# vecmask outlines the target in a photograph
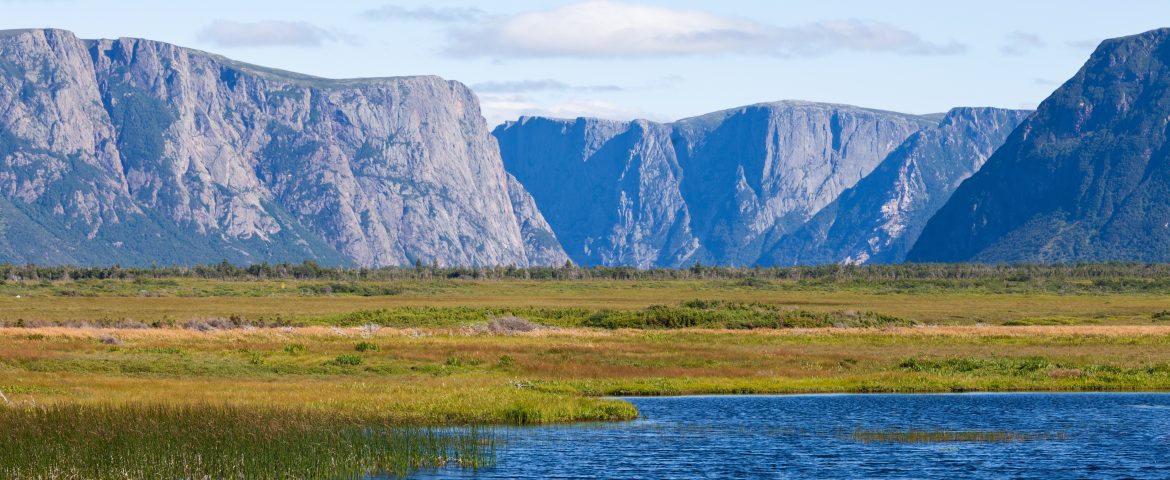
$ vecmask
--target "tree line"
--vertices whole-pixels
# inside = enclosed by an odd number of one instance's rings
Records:
[[[633,267],[601,266],[578,266],[568,262],[559,267],[447,267],[434,265],[394,266],[376,268],[324,266],[312,261],[236,265],[225,261],[217,264],[184,266],[55,266],[0,264],[0,281],[43,281],[101,279],[190,278],[234,280],[296,279],[303,280],[364,281],[428,280],[443,279],[503,280],[697,280],[717,279],[751,281],[784,280],[827,283],[994,279],[1012,282],[1055,280],[1120,281],[1124,279],[1170,280],[1170,264],[1122,263],[1035,264],[937,264],[833,265],[778,267],[744,267],[693,265],[687,267],[640,269]]]

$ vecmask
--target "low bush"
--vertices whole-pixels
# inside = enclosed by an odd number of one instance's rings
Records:
[[[348,354],[341,354],[336,357],[327,364],[338,366],[356,366],[362,364],[362,358],[356,355]]]
[[[600,311],[591,315],[583,322],[584,326],[607,328],[716,328],[739,329],[772,328],[864,327],[908,326],[914,323],[897,317],[870,312],[814,312],[805,310],[785,308],[770,304],[735,302],[716,300],[691,300],[676,306],[654,305],[641,310],[627,311]]]
[[[363,341],[355,344],[355,350],[359,352],[375,352],[379,350],[379,345],[369,342]]]

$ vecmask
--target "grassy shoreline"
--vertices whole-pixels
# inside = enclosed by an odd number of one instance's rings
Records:
[[[34,400],[39,404],[122,404],[150,400],[165,403],[203,402],[247,406],[289,406],[366,415],[403,425],[530,424],[629,419],[637,415],[630,404],[598,397],[703,394],[861,393],[911,393],[989,391],[1170,391],[1170,326],[1112,326],[965,326],[759,330],[692,329],[658,330],[545,329],[527,333],[499,334],[461,329],[377,329],[322,327],[209,331],[173,329],[0,328],[0,390],[14,401]]]
[[[945,290],[927,285],[896,291],[854,286],[843,288],[757,280],[599,281],[417,281],[388,286],[369,282],[337,288],[326,282],[224,282],[178,278],[155,283],[124,280],[101,282],[10,282],[0,285],[0,390],[14,405],[0,405],[0,413],[28,427],[0,442],[35,441],[50,452],[59,437],[37,435],[35,415],[22,417],[12,411],[79,411],[94,432],[106,419],[85,413],[148,410],[179,439],[184,411],[205,408],[283,418],[313,417],[326,429],[273,432],[270,443],[312,444],[363,425],[421,440],[430,453],[397,446],[371,447],[359,438],[337,453],[349,472],[402,471],[443,462],[463,462],[460,451],[434,452],[468,442],[431,441],[427,430],[630,420],[639,415],[632,403],[611,397],[711,394],[911,393],[1026,391],[1170,391],[1170,295],[1141,288],[1111,292],[1078,291],[1065,295],[1034,286],[1015,291],[1010,282]],[[91,478],[83,470],[102,467],[103,458],[120,458],[141,472],[175,476],[170,468],[185,455],[118,457],[97,447],[100,437],[75,446],[98,452],[77,465],[76,476],[54,476],[46,463],[7,470],[30,478]],[[250,426],[203,438],[208,446],[257,436]],[[229,476],[236,464],[217,462],[196,465],[209,475]],[[246,467],[262,478],[281,478],[263,461]],[[123,421],[120,425],[127,446],[135,442],[135,430]],[[317,465],[305,465],[302,476],[313,477]],[[522,328],[496,328],[503,318]],[[277,458],[259,445],[256,457]],[[322,293],[322,285],[348,293]],[[14,461],[0,460],[0,473]]]

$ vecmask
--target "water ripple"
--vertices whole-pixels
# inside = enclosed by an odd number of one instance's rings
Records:
[[[1032,394],[733,396],[628,399],[637,405],[644,419],[626,423],[506,429],[500,433],[507,438],[496,467],[476,472],[454,469],[417,472],[416,478],[681,478],[903,478],[926,479],[983,478],[1057,479],[1062,478],[1113,478],[1170,479],[1170,416],[1161,413],[1170,409],[1170,394]],[[855,432],[911,432],[962,432],[945,438],[976,441],[858,441]],[[995,432],[1003,432],[1014,441],[977,441],[996,437]]]

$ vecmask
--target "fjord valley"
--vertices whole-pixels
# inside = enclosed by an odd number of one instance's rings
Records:
[[[130,38],[87,40],[60,29],[0,31],[0,475],[15,478],[362,478],[499,473],[513,447],[528,459],[530,433],[595,439],[579,451],[632,450],[624,433],[658,422],[660,432],[710,432],[713,443],[741,441],[743,431],[763,432],[796,446],[809,437],[867,460],[882,448],[922,460],[894,444],[1036,445],[1070,449],[1108,431],[1048,421],[1081,407],[1098,427],[1120,418],[1136,426],[1166,410],[1170,379],[1170,274],[1167,245],[1170,105],[1170,29],[1101,42],[1084,67],[1034,111],[970,106],[925,115],[797,100],[753,104],[669,122],[528,116],[490,128],[473,88],[434,76],[334,80],[268,68],[162,42]],[[728,429],[689,424],[643,396],[758,394],[920,394],[1018,392],[1146,392],[1139,396],[1041,397],[1045,418],[976,429],[974,421],[993,423],[996,407],[1026,410],[1030,396],[931,396],[967,414],[926,427],[865,418],[841,424],[861,409],[824,397],[774,397],[748,409],[796,417],[826,407],[843,413],[815,432],[762,429],[769,420],[727,411]],[[1118,476],[1160,468],[1138,450],[1166,439],[1141,433],[1110,444],[1130,460]],[[913,396],[849,396],[875,409],[932,401]],[[719,400],[679,399],[682,411],[717,412]],[[1059,426],[1075,433],[1021,430],[1018,425]],[[603,468],[578,455],[578,473]],[[1054,459],[1094,458],[1071,449]],[[593,421],[593,436],[570,425]]]

